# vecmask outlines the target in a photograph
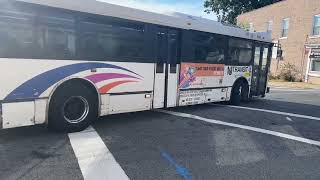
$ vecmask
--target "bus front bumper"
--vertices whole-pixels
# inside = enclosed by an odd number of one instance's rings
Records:
[[[0,106],[0,128],[2,129],[6,129],[18,127],[29,126],[39,124],[44,124],[46,121],[46,113],[47,99],[35,99],[37,100],[29,101],[23,101],[15,102],[1,103]]]

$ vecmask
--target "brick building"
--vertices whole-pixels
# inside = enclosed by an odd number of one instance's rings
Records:
[[[237,20],[238,24],[247,25],[251,31],[265,31],[267,30],[272,31],[272,37],[274,42],[280,44],[283,51],[283,58],[276,58],[276,53],[274,53],[271,68],[271,74],[277,74],[280,72],[282,64],[287,62],[295,65],[298,70],[301,71],[301,78],[306,81],[312,83],[320,84],[320,0],[284,0],[279,2],[238,16]]]

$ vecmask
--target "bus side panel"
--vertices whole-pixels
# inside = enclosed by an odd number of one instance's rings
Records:
[[[252,78],[251,80],[252,74],[252,66],[225,66],[225,75],[223,81],[224,81],[223,85],[228,87],[232,87],[237,79],[241,78],[245,78],[247,81],[249,86],[251,86],[251,84]]]
[[[133,63],[113,62],[112,64],[125,68],[133,72],[132,73],[121,70],[101,69],[100,73],[104,74],[113,73],[117,74],[118,78],[113,79],[109,79],[96,84],[97,87],[102,95],[106,95],[107,102],[107,106],[102,106],[100,110],[106,112],[102,115],[113,114],[138,111],[149,110],[152,108],[152,104],[154,88],[154,63]]]
[[[72,77],[77,77],[84,78],[93,82],[102,94],[111,93],[130,93],[146,91],[153,91],[154,69],[154,63],[135,63],[113,62],[94,62],[72,61],[39,60],[5,59],[0,59],[0,71],[5,74],[0,75],[0,83],[6,85],[1,87],[0,96],[0,100],[9,101],[19,99],[48,98],[56,84]],[[105,86],[112,83],[113,86],[109,86],[102,89]],[[31,87],[27,86],[29,85],[34,85]]]
[[[179,85],[180,92],[179,95],[179,106],[198,104],[202,104],[208,102],[212,102],[219,101],[226,96],[226,90],[223,86],[224,68],[224,64],[218,64],[196,63],[182,63],[181,66]]]
[[[17,127],[28,126],[38,124],[43,124],[46,122],[46,118],[47,104],[48,100],[46,99],[37,99],[33,101],[17,102],[3,103],[1,107],[2,107],[2,114],[0,113],[2,117],[2,123],[0,120],[1,125],[4,129]]]
[[[224,77],[224,65],[222,64],[217,64],[197,63],[182,63],[181,66],[179,88],[183,90],[184,89],[198,89],[216,87],[221,87],[223,86],[222,81]]]
[[[3,122],[2,126],[4,129],[25,126],[34,125],[34,116],[35,108],[33,100],[28,102],[24,102],[6,103],[2,104],[2,118]]]
[[[154,63],[136,63],[114,62],[98,62],[47,60],[8,59],[0,59],[0,83],[6,85],[1,87],[0,96],[0,101],[2,105],[3,128],[9,120],[11,125],[6,127],[15,127],[36,124],[40,124],[46,122],[47,112],[48,100],[56,86],[71,78],[81,78],[92,82],[101,94],[113,95],[112,102],[102,102],[101,107],[101,112],[103,115],[111,113],[109,106],[119,107],[124,101],[131,105],[124,109],[123,108],[118,112],[127,112],[151,109],[152,98],[153,94],[154,68]],[[144,102],[143,106],[137,108],[134,103],[138,102]],[[117,112],[117,107],[113,109]],[[127,94],[126,97],[120,96]],[[110,97],[107,101],[111,101]]]
[[[176,69],[175,73],[171,73],[169,69],[169,72],[168,77],[167,98],[167,107],[175,107],[177,106],[178,94],[178,88],[179,70],[180,68],[178,64],[175,68],[177,68]],[[170,65],[169,63],[169,68],[173,68]]]
[[[252,66],[229,66],[218,64],[191,63],[190,63],[183,63],[182,65],[179,84],[180,89],[179,98],[179,106],[208,103],[211,102],[227,101],[230,100],[230,96],[232,88],[237,79],[241,78],[245,78],[250,86],[251,82]]]
[[[137,94],[117,95],[109,95],[110,97],[109,96],[110,102],[109,100],[108,114],[114,114],[132,112],[140,111],[149,110],[152,108],[152,93],[141,93]]]

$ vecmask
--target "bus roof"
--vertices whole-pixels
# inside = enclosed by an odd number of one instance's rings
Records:
[[[190,30],[194,30],[224,35],[267,42],[272,42],[271,36],[271,32],[248,32],[240,28],[235,27],[223,24],[219,22],[203,18],[176,12],[162,13],[158,13],[141,10],[128,7],[121,6],[99,1],[93,0],[27,0],[16,0],[19,1],[53,7],[77,11],[101,15],[114,17],[131,20],[138,21],[172,27]]]

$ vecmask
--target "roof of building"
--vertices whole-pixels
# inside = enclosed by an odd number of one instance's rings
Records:
[[[238,16],[239,18],[239,16],[247,14],[252,13],[256,11],[258,11],[262,9],[268,8],[277,4],[282,3],[288,0],[280,0],[280,1],[267,5],[253,10],[246,12],[243,13]]]
[[[252,33],[236,27],[225,25],[219,22],[203,18],[176,12],[158,13],[141,10],[112,4],[93,0],[26,0],[16,0],[30,3],[42,5],[59,8],[77,11],[95,14],[120,18],[149,23],[162,25],[172,27],[184,29],[188,29],[219,34],[237,37],[242,38],[251,39],[260,41],[271,42],[271,34],[267,32],[258,32]]]

